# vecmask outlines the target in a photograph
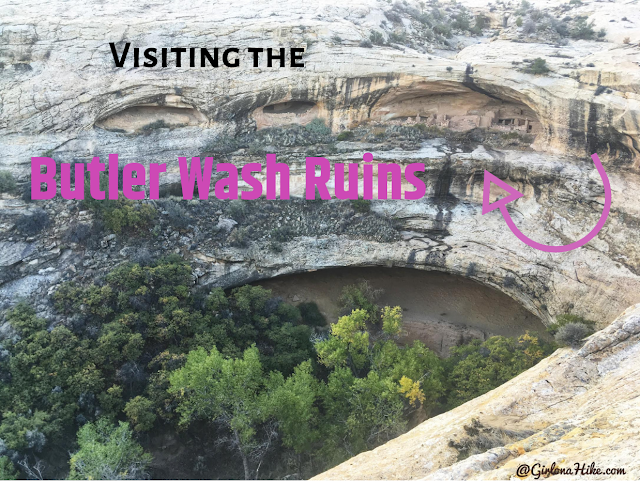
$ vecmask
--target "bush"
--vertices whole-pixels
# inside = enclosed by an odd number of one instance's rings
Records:
[[[142,396],[136,396],[127,403],[124,409],[124,411],[134,427],[135,431],[147,431],[151,429],[156,419],[156,416],[153,412],[153,402]]]
[[[161,204],[162,207],[167,214],[167,218],[169,222],[174,228],[182,230],[186,229],[190,225],[193,220],[189,217],[188,212],[180,203],[173,200],[167,200]]]
[[[531,19],[529,19],[524,23],[523,30],[523,34],[527,35],[535,32],[536,30],[536,26],[535,22]]]
[[[407,41],[406,33],[403,32],[399,34],[392,31],[389,35],[389,39],[391,42],[403,44]]]
[[[463,11],[463,12],[457,14],[453,16],[454,21],[452,22],[451,27],[458,30],[465,31],[470,31],[470,19],[467,13]]]
[[[580,323],[586,326],[590,332],[589,331],[589,335],[595,331],[595,322],[586,319],[580,316],[571,314],[563,314],[556,317],[556,322],[547,327],[547,332],[554,336],[558,332],[559,328],[570,323]]]
[[[340,141],[346,141],[352,139],[354,135],[352,131],[343,131],[337,136],[337,140]]]
[[[630,37],[625,37],[623,40],[623,44],[627,45],[630,44]]]
[[[356,284],[348,285],[343,288],[341,295],[338,300],[338,304],[343,314],[348,315],[353,311],[360,309],[367,312],[367,320],[370,322],[376,322],[379,309],[376,303],[377,300],[384,291],[380,289],[374,289],[368,281],[364,280]]]
[[[461,461],[473,455],[484,453],[490,449],[506,446],[514,442],[528,437],[532,435],[534,431],[518,431],[506,430],[489,426],[485,426],[477,419],[472,419],[471,424],[463,426],[466,435],[458,440],[449,440],[448,446],[455,448],[459,452],[457,460]]]
[[[152,458],[134,439],[128,423],[120,422],[118,426],[114,426],[107,419],[102,419],[94,423],[87,423],[78,431],[78,442],[79,450],[71,457],[69,479],[111,479],[115,480],[130,479],[145,479],[149,478],[148,471]]]
[[[577,322],[572,322],[563,325],[558,329],[554,337],[559,344],[574,347],[578,347],[582,345],[583,339],[590,334],[590,330],[585,324]]]
[[[7,193],[11,193],[15,191],[16,187],[16,183],[11,173],[7,171],[0,171],[0,194]]]
[[[33,214],[22,214],[17,220],[15,225],[17,230],[24,235],[32,236],[39,233],[49,225],[49,217],[46,211],[42,210],[36,210]]]
[[[370,40],[372,44],[381,46],[386,44],[385,43],[384,36],[379,32],[374,30],[370,32],[370,35],[369,40]]]
[[[362,213],[366,213],[370,212],[371,206],[371,202],[370,200],[362,199],[353,199],[355,200],[351,200],[351,205],[353,209],[357,212]]]
[[[544,74],[549,72],[551,70],[547,66],[545,59],[539,58],[535,58],[528,68],[525,69],[526,72],[531,74],[538,75]]]
[[[523,21],[521,17],[518,17],[516,20],[516,26],[518,27],[522,27],[523,23]]]
[[[0,456],[0,479],[5,480],[16,480],[18,474],[13,464],[10,459],[6,456]]]
[[[451,66],[447,66],[449,67],[446,67],[447,72],[450,72],[448,73],[452,72],[453,68]]]
[[[522,0],[519,7],[518,8],[515,12],[516,14],[521,15],[526,15],[532,8],[532,4],[526,0]]]
[[[589,40],[595,38],[595,31],[593,28],[595,22],[593,21],[588,23],[586,18],[579,18],[574,24],[570,31],[571,38],[576,39],[584,39]]]
[[[103,211],[103,218],[105,227],[117,234],[127,231],[128,234],[137,234],[141,233],[148,228],[151,221],[155,218],[157,213],[151,204],[138,204],[128,200],[108,201],[104,204],[109,204]]]
[[[331,134],[331,130],[326,125],[324,120],[320,118],[315,118],[308,124],[305,127],[306,130],[311,133],[318,136],[327,136]]]
[[[274,228],[270,233],[271,239],[275,241],[280,243],[284,243],[290,240],[295,237],[295,233],[294,229],[290,226],[284,226]]]
[[[301,317],[304,324],[316,326],[324,326],[328,323],[325,318],[320,311],[316,303],[314,302],[304,302],[297,305],[298,310],[300,311]]]
[[[445,367],[445,378],[448,382],[447,406],[455,407],[464,403],[495,388],[536,364],[554,350],[555,346],[538,337],[536,333],[527,333],[517,338],[509,338],[501,336],[494,336],[483,342],[477,339],[468,344],[451,349],[451,356],[444,361]]]
[[[363,39],[359,44],[360,47],[367,48],[372,48],[373,46],[372,42],[368,39]]]
[[[606,29],[602,28],[598,31],[597,36],[597,37],[601,39],[605,37],[606,35]]]
[[[232,219],[238,222],[242,220],[246,217],[249,212],[249,203],[239,199],[235,199],[230,201],[227,209],[226,214]]]

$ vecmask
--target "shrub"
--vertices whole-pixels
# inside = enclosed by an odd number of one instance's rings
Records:
[[[595,322],[586,319],[580,316],[571,314],[563,314],[556,317],[556,322],[547,327],[547,331],[552,335],[554,335],[558,332],[559,328],[567,324],[572,323],[580,323],[586,326],[590,330],[589,335],[595,331]]]
[[[340,141],[344,141],[352,139],[354,135],[352,131],[343,131],[337,136],[337,140]]]
[[[230,201],[227,209],[226,213],[229,217],[238,222],[245,218],[249,212],[249,204],[241,199],[235,199]]]
[[[585,324],[577,322],[571,322],[561,326],[557,331],[554,337],[559,344],[574,347],[579,347],[582,343],[584,338],[590,334],[590,330]]]
[[[305,127],[306,130],[311,133],[318,136],[327,136],[331,134],[330,128],[326,125],[324,120],[320,118],[315,118],[308,124]]]
[[[506,446],[516,441],[523,439],[532,435],[534,431],[515,431],[483,425],[478,419],[472,419],[471,424],[463,426],[466,435],[458,440],[450,440],[448,445],[458,450],[458,461],[462,461],[470,456],[483,453],[493,448]]]
[[[365,39],[360,42],[359,46],[365,48],[372,48],[373,46],[372,42],[368,39]]]
[[[630,37],[625,37],[623,40],[623,44],[628,44],[626,45],[630,44]]]
[[[7,171],[0,171],[0,194],[7,193],[12,193],[16,188],[16,183],[11,173]]]
[[[369,40],[370,40],[372,44],[377,45],[385,45],[385,43],[384,36],[379,32],[374,30],[370,32]]]
[[[451,27],[446,23],[439,23],[435,25],[434,24],[433,30],[435,34],[441,35],[447,38],[451,38],[452,34]]]
[[[453,68],[451,66],[447,66],[449,67],[446,67],[447,72],[452,72]]]
[[[316,303],[314,302],[304,302],[297,305],[297,307],[300,312],[303,323],[308,325],[319,326],[325,326],[327,323],[325,318],[320,311]]]
[[[587,18],[579,18],[574,24],[570,31],[571,38],[576,39],[587,39],[585,40],[593,39],[595,35],[595,31],[593,28],[595,21],[587,22]]]
[[[5,480],[16,480],[18,474],[13,464],[10,459],[6,456],[0,456],[0,479]]]
[[[157,213],[151,204],[137,204],[130,200],[109,201],[103,202],[106,204],[102,214],[105,227],[117,234],[127,231],[131,234],[142,233],[156,216]]]
[[[537,58],[532,61],[529,67],[525,71],[534,75],[538,75],[545,74],[551,70],[547,67],[546,60],[541,58]]]
[[[32,236],[37,234],[49,225],[49,217],[46,211],[42,210],[37,210],[31,214],[22,214],[17,220],[15,225],[17,230],[24,235]]]
[[[518,8],[515,12],[516,14],[521,15],[526,15],[532,7],[531,3],[526,0],[522,0],[519,7]]]
[[[538,337],[536,333],[527,333],[517,338],[509,338],[501,336],[494,336],[483,342],[477,339],[468,344],[451,349],[451,356],[444,361],[445,367],[445,377],[448,381],[447,403],[449,407],[455,407],[464,403],[495,388],[536,364],[554,350],[555,346]]]
[[[167,218],[170,224],[175,228],[183,230],[187,228],[193,220],[189,217],[188,212],[180,203],[173,200],[168,200],[162,203],[162,207],[167,214]]]
[[[355,200],[351,200],[351,205],[353,209],[357,212],[362,213],[366,213],[370,212],[371,206],[371,202],[370,200],[362,199],[353,199]]]
[[[152,460],[151,455],[144,452],[143,448],[133,439],[133,435],[128,423],[120,422],[118,426],[114,426],[107,419],[100,419],[95,424],[87,423],[78,431],[78,442],[79,450],[71,457],[69,479],[147,479],[149,466]]]
[[[394,32],[391,32],[389,36],[389,40],[392,42],[403,44],[405,43],[407,39],[406,37],[406,33],[403,32],[399,34]]]
[[[518,17],[516,20],[516,26],[518,27],[522,27],[523,23],[523,21],[521,17]]]
[[[531,19],[529,19],[524,23],[523,28],[523,34],[527,35],[535,32],[536,30],[536,26],[535,22]]]
[[[275,242],[283,243],[288,241],[295,237],[295,233],[293,228],[289,226],[285,225],[280,227],[275,228],[271,231],[270,236]]]
[[[124,411],[134,427],[135,431],[147,431],[151,429],[156,419],[156,416],[153,412],[153,402],[142,396],[136,396],[127,403],[124,409]]]
[[[338,304],[343,314],[348,315],[353,311],[360,309],[366,311],[368,321],[372,322],[376,322],[379,309],[376,303],[377,300],[384,291],[381,289],[374,289],[368,281],[364,280],[356,284],[348,285],[343,288],[341,295],[338,300]]]
[[[453,29],[457,29],[463,31],[470,31],[470,19],[467,13],[463,11],[453,16],[454,20],[451,25]]]

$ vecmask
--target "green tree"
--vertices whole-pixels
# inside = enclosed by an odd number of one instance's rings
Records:
[[[143,448],[133,439],[128,423],[120,422],[117,427],[108,420],[103,418],[94,423],[88,423],[81,427],[77,437],[79,450],[71,456],[69,479],[145,479],[149,478],[148,469],[152,459],[151,455],[144,452]]]
[[[258,439],[257,429],[267,418],[270,412],[270,397],[272,390],[265,390],[265,378],[257,348],[253,346],[245,351],[243,357],[237,359],[225,358],[215,347],[208,353],[202,348],[189,352],[185,366],[171,374],[169,392],[178,395],[178,411],[181,415],[181,424],[188,424],[195,419],[204,419],[222,426],[230,432],[229,444],[237,451],[242,460],[245,479],[252,479],[255,469],[252,463],[259,462],[266,452],[266,448],[259,449],[259,445],[270,443],[273,437],[271,432],[266,433],[266,440]],[[274,388],[273,379],[270,388]]]
[[[466,345],[451,349],[451,355],[445,362],[445,370],[448,387],[447,403],[450,407],[454,407],[489,391],[509,380],[536,364],[554,350],[555,346],[528,332],[517,338],[509,338],[502,336],[494,336],[483,342],[477,339]]]
[[[321,455],[329,460],[330,464],[340,462],[365,450],[370,449],[396,436],[404,431],[406,423],[402,416],[404,405],[397,384],[390,379],[382,377],[372,370],[365,378],[357,378],[347,367],[336,367],[330,374],[326,385],[321,394],[323,407],[325,411],[323,425],[323,446],[320,451]]]
[[[5,456],[0,456],[0,479],[5,480],[16,480],[18,475],[15,468],[13,464],[9,458]]]
[[[124,410],[125,413],[132,423],[134,427],[135,431],[147,431],[152,428],[157,416],[153,412],[153,402],[142,396],[137,396],[126,403]]]
[[[293,374],[284,380],[281,373],[273,372],[271,376],[272,393],[270,397],[271,411],[278,424],[282,437],[283,444],[289,448],[293,448],[296,453],[302,453],[310,451],[320,435],[319,428],[319,411],[317,405],[317,400],[321,387],[320,381],[313,376],[311,361],[306,361],[295,368]]]
[[[327,340],[316,343],[316,348],[320,362],[330,368],[337,366],[347,365],[352,368],[357,372],[363,369],[368,361],[369,345],[369,333],[366,329],[366,321],[369,317],[369,313],[361,308],[353,311],[350,315],[341,317],[338,322],[331,325],[331,335]]]

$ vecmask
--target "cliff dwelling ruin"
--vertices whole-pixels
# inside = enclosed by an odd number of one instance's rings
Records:
[[[393,123],[417,124],[422,123],[428,126],[450,129],[456,131],[467,131],[476,128],[483,128],[508,132],[513,131],[535,135],[542,130],[540,121],[534,111],[523,103],[490,97],[481,93],[469,91],[465,92],[425,93],[417,88],[398,93],[392,92],[380,100],[371,113],[371,119]]]

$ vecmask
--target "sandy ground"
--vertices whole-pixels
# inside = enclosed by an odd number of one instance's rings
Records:
[[[420,340],[441,355],[447,355],[450,347],[474,338],[485,339],[491,335],[517,336],[528,330],[542,332],[545,328],[541,321],[508,296],[471,280],[450,274],[398,268],[363,267],[359,268],[339,268],[280,277],[256,283],[273,291],[277,295],[294,304],[307,301],[315,301],[329,322],[335,322],[339,316],[337,301],[344,286],[366,279],[374,288],[385,290],[378,301],[380,305],[400,305],[403,309],[406,332],[405,341]]]

